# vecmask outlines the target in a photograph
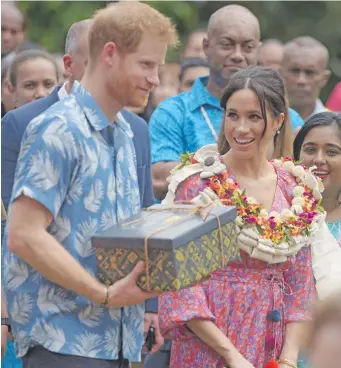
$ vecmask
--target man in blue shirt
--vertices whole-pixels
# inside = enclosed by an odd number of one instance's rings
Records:
[[[4,285],[18,353],[28,368],[44,366],[53,368],[82,366],[89,367],[128,367],[128,361],[139,361],[143,341],[143,301],[156,295],[140,290],[135,282],[144,268],[143,263],[137,265],[131,274],[107,288],[97,280],[96,258],[91,245],[91,239],[94,234],[137,214],[140,210],[140,198],[131,128],[119,112],[123,106],[143,106],[146,102],[151,88],[158,83],[158,67],[164,60],[168,44],[176,44],[176,31],[169,19],[147,5],[137,2],[121,2],[113,4],[96,13],[89,35],[89,63],[81,84],[75,81],[71,94],[55,104],[28,124],[23,138],[9,212],[9,222],[3,245]]]
[[[1,156],[1,178],[2,182],[1,191],[1,197],[7,211],[11,196],[14,180],[15,171],[20,150],[21,141],[26,128],[30,121],[46,110],[50,106],[68,96],[75,80],[79,80],[83,77],[88,60],[89,49],[88,42],[88,34],[92,21],[88,19],[73,24],[70,28],[66,37],[64,61],[68,79],[62,87],[57,87],[48,97],[40,99],[31,103],[9,112],[2,120],[1,125],[2,133]],[[138,182],[139,186],[142,207],[148,207],[155,202],[152,185],[151,170],[151,152],[148,126],[143,119],[123,108],[121,113],[130,125],[133,133],[133,141],[136,154]],[[146,300],[146,313],[145,320],[146,324],[145,328],[148,329],[148,324],[153,324],[156,328],[157,320],[157,316],[149,313],[157,314],[157,300]],[[157,327],[158,343],[156,347],[160,345],[161,336]],[[2,221],[2,238],[5,228],[5,221]],[[105,134],[103,138],[107,138]]]
[[[220,97],[230,75],[240,69],[256,65],[260,43],[260,29],[258,19],[245,7],[237,5],[229,5],[220,9],[212,15],[209,21],[207,38],[204,39],[204,49],[207,56],[210,72],[210,76],[206,78],[200,78],[196,80],[191,90],[163,101],[154,112],[150,120],[150,130],[152,153],[154,193],[158,199],[163,199],[167,191],[168,185],[167,178],[171,169],[179,164],[179,156],[187,151],[194,152],[204,145],[216,143],[223,118],[223,109],[220,105]]]

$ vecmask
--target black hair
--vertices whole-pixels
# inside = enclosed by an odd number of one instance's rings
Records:
[[[193,58],[188,58],[184,59],[181,65],[180,73],[179,76],[179,80],[182,81],[184,77],[185,71],[190,68],[195,67],[208,67],[208,61],[205,59],[197,57],[191,57]]]
[[[288,107],[285,88],[283,79],[278,72],[272,69],[259,66],[254,66],[243,69],[231,75],[223,92],[220,104],[225,110],[227,102],[234,93],[243,89],[250,89],[257,95],[265,125],[262,135],[263,137],[267,128],[267,120],[266,107],[268,107],[274,117],[278,117],[281,113],[285,113],[285,119],[288,119]],[[230,148],[224,134],[224,124],[222,124],[221,130],[218,142],[218,149],[221,154],[225,154]],[[285,129],[286,121],[284,121],[280,130]]]
[[[309,118],[305,123],[296,136],[294,142],[294,158],[297,162],[300,156],[300,152],[305,138],[307,135],[313,128],[321,126],[330,126],[335,124],[339,129],[341,134],[341,113],[331,112],[323,112],[316,114]]]
[[[51,62],[55,66],[57,81],[59,78],[59,70],[55,58],[48,53],[44,51],[37,49],[29,49],[31,50],[26,50],[16,54],[11,63],[9,71],[9,77],[10,83],[15,87],[17,83],[17,73],[20,66],[25,62],[30,60],[39,59],[44,59]]]

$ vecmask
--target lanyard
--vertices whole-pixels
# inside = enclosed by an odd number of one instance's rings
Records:
[[[216,143],[218,142],[218,137],[216,132],[208,115],[206,111],[202,105],[200,108],[200,110],[201,112],[205,120],[205,121],[209,128],[214,139],[215,139]]]

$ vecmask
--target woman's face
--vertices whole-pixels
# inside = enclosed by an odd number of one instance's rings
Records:
[[[341,360],[341,322],[329,322],[320,328],[317,332],[310,350],[310,363],[312,367],[321,368],[339,368]]]
[[[341,132],[335,123],[329,126],[319,126],[311,129],[306,136],[303,142],[300,153],[300,160],[308,167],[315,166],[318,168],[313,172],[321,178],[326,189],[327,190],[333,189],[337,191],[341,188]]]
[[[265,122],[261,110],[257,95],[250,89],[244,89],[236,92],[228,99],[226,106],[226,111],[224,125],[224,133],[234,155],[241,159],[250,159],[262,155],[266,155],[269,145],[273,140],[275,132],[279,129],[284,118],[284,114],[281,114],[280,119],[275,119],[267,108],[267,126],[265,132]]]
[[[13,87],[13,98],[16,107],[20,107],[37,99],[48,96],[58,84],[56,68],[52,62],[43,58],[37,58],[23,62],[18,68],[16,86]]]

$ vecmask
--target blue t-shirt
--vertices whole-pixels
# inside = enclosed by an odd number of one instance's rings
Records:
[[[150,120],[150,132],[152,152],[152,163],[163,161],[179,161],[180,154],[187,152],[193,153],[203,146],[216,143],[216,137],[219,135],[224,115],[224,109],[220,106],[220,102],[217,98],[210,94],[206,87],[208,77],[201,77],[196,80],[191,90],[169,98],[162,102],[153,113]],[[294,130],[303,125],[304,123],[300,116],[296,111],[289,109],[291,123]],[[211,125],[211,129],[205,118],[205,112]]]

